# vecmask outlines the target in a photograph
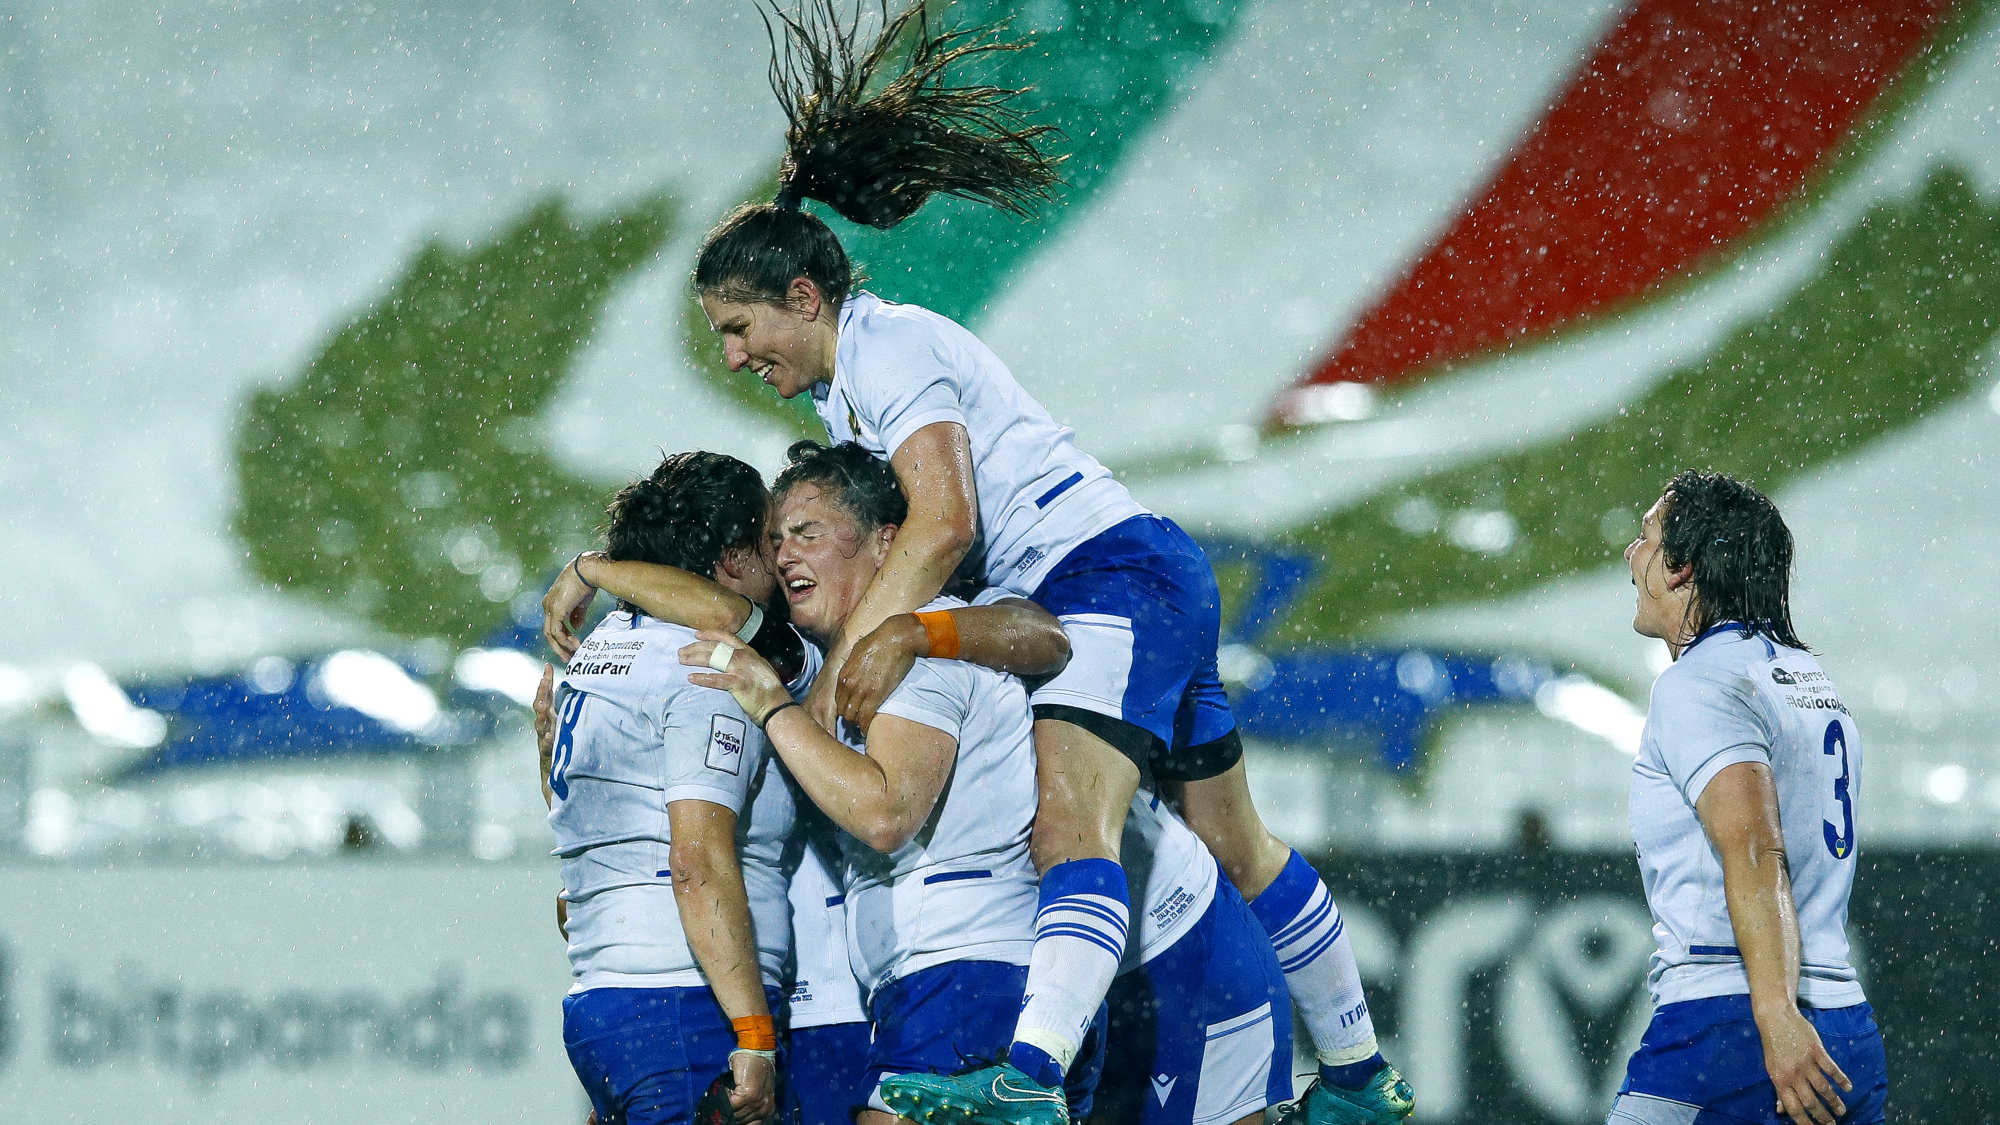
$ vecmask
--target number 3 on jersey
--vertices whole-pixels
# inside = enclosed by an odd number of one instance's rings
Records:
[[[1826,846],[1835,859],[1844,859],[1851,854],[1854,844],[1854,829],[1847,746],[1842,723],[1836,718],[1827,727],[1824,738],[1824,754],[1839,755],[1840,772],[1833,782],[1833,797],[1840,807],[1841,824],[1838,828],[1832,821],[1823,821],[1823,833]]]
[[[589,693],[573,690],[563,698],[558,715],[558,727],[551,758],[550,788],[559,799],[566,800],[570,794],[566,778],[566,770],[573,758],[575,729]]]

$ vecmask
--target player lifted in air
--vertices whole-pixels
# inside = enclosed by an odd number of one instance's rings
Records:
[[[1110,1045],[1111,1057],[1143,1071],[1142,1122],[1165,1125],[1261,1120],[1262,1109],[1290,1099],[1291,1015],[1282,974],[1268,939],[1205,847],[1155,794],[1139,791],[1124,825],[1123,856],[1139,903],[1121,969],[1154,1010],[1145,1040]],[[857,645],[854,661],[875,669],[892,691],[919,660],[970,660],[1031,675],[1059,669],[1068,645],[1058,623],[1043,610],[989,587],[969,606],[898,615]],[[576,569],[663,618],[716,626],[737,619],[742,600],[724,589],[673,569],[584,555]],[[896,494],[878,506],[881,519],[906,519],[893,471],[855,446],[829,451],[803,442],[793,453],[803,463],[845,468],[840,491],[857,478],[868,492]],[[810,917],[795,878],[793,899],[803,981],[811,940],[797,918]],[[1086,1103],[1091,1077],[1079,1065],[1068,1084],[1071,1107]],[[1015,1108],[1023,1115],[1051,1121],[1059,1114],[1053,1103],[1029,1102]],[[808,1065],[795,1037],[794,1078]],[[790,557],[782,553],[775,562],[789,579]],[[571,643],[562,632],[550,637],[559,648]],[[988,1051],[1007,1047],[1003,1036]]]
[[[1794,632],[1788,603],[1793,540],[1774,504],[1751,487],[1720,473],[1678,474],[1643,519],[1642,534],[1625,552],[1638,593],[1634,629],[1667,642],[1675,660],[1655,684],[1632,784],[1630,812],[1658,948],[1648,977],[1656,1014],[1627,1070],[1609,1125],[1686,1125],[1705,1121],[1869,1125],[1884,1121],[1887,1084],[1883,1042],[1850,962],[1845,926],[1855,867],[1862,750],[1859,734],[1832,682]]]
[[[924,606],[962,564],[984,582],[1035,600],[1062,620],[1075,654],[1065,671],[1033,695],[1040,804],[1030,850],[1042,877],[1036,950],[1010,1056],[1011,1081],[1058,1088],[1121,960],[1130,913],[1129,881],[1119,865],[1123,820],[1142,781],[1181,798],[1187,821],[1216,856],[1272,940],[1322,1063],[1321,1082],[1303,1103],[1309,1122],[1397,1122],[1411,1111],[1410,1089],[1379,1055],[1351,946],[1327,889],[1309,864],[1265,829],[1251,801],[1233,718],[1216,671],[1220,608],[1215,578],[1201,550],[1173,522],[1149,513],[1014,381],[999,357],[950,319],[857,290],[854,269],[831,228],[800,205],[813,198],[858,224],[893,228],[939,190],[1020,212],[1056,183],[1055,162],[1037,147],[1047,130],[1025,124],[1008,104],[1012,91],[946,84],[947,68],[968,58],[1010,47],[972,33],[933,33],[922,2],[909,7],[866,43],[821,1],[797,18],[784,16],[786,49],[774,66],[774,85],[791,120],[778,199],[738,210],[708,235],[693,280],[732,369],[752,371],[786,399],[808,393],[834,441],[854,440],[893,467],[911,507],[906,529],[836,636],[807,706],[822,725],[867,714],[881,699],[881,678],[847,665],[854,646],[891,616]],[[560,583],[548,598],[552,632],[587,593],[580,581]],[[957,1092],[974,1099],[997,1075],[972,1074]],[[900,72],[876,83],[892,54],[908,49]]]
[[[600,1123],[687,1121],[709,1083],[726,1069],[735,1079],[730,1101],[740,1121],[763,1120],[775,1113],[778,989],[791,935],[783,852],[794,823],[794,801],[757,728],[727,693],[690,684],[677,653],[695,634],[624,607],[607,617],[572,654],[555,695],[556,726],[546,786],[557,853],[562,859],[566,929],[575,982],[564,1002],[564,1042]],[[689,453],[667,458],[651,476],[621,489],[609,508],[608,556],[674,565],[707,575],[754,602],[769,598],[775,581],[759,550],[766,494],[756,470],[721,454]]]

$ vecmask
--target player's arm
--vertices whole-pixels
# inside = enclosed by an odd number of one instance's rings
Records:
[[[978,510],[969,439],[963,424],[942,420],[919,428],[896,449],[889,460],[908,503],[907,518],[898,530],[888,558],[874,577],[826,658],[824,670],[806,701],[814,716],[831,726],[837,682],[836,674],[859,639],[867,636],[893,615],[911,612],[937,597],[977,537]]]
[[[840,717],[865,728],[874,720],[878,708],[903,680],[917,658],[957,659],[1026,678],[1047,677],[1062,671],[1071,656],[1070,642],[1059,620],[1031,600],[1010,598],[992,604],[894,615],[858,643],[839,673],[838,702]]]
[[[738,630],[748,621],[753,608],[750,600],[710,579],[672,566],[629,560],[611,560],[601,552],[581,553],[560,575],[543,598],[545,640],[567,661],[580,643],[576,633],[597,590],[633,604],[655,619],[699,629]]]
[[[1829,1124],[1846,1109],[1838,1093],[1853,1086],[1825,1049],[1815,1029],[1798,1010],[1797,995],[1801,953],[1800,931],[1789,878],[1775,782],[1770,767],[1760,762],[1738,762],[1720,770],[1697,799],[1697,814],[1723,868],[1726,901],[1735,938],[1748,977],[1754,1018],[1760,1034],[1768,1072],[1778,1093],[1781,1110],[1799,1125]]]
[[[690,948],[719,1005],[738,1033],[739,1050],[730,1057],[738,1088],[731,1101],[739,1107],[739,1119],[760,1120],[775,1114],[775,1030],[765,993],[754,937],[754,929],[735,840],[737,814],[726,806],[699,799],[672,800],[667,806],[671,841],[669,862],[678,913]]]
[[[879,715],[867,729],[868,754],[862,754],[836,740],[793,701],[771,665],[734,638],[718,632],[704,632],[701,640],[680,650],[682,664],[707,667],[718,644],[734,649],[725,671],[690,674],[690,683],[727,690],[758,722],[772,746],[813,803],[843,829],[877,851],[890,854],[910,841],[929,817],[956,760],[957,740],[941,730],[894,715]]]

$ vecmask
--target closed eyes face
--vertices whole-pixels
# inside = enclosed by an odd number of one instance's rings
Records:
[[[792,621],[824,641],[834,638],[856,606],[885,558],[896,529],[887,527],[864,533],[854,516],[837,502],[837,495],[812,484],[800,484],[788,490],[780,500],[773,528],[773,544],[781,589],[789,604]]]

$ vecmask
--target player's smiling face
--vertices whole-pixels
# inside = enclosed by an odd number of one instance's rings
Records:
[[[853,514],[838,502],[838,496],[810,483],[797,485],[783,493],[772,529],[780,588],[789,603],[792,622],[824,641],[832,641],[853,611],[886,557],[897,529],[891,525],[864,532]]]
[[[837,330],[815,290],[792,302],[728,299],[713,291],[702,292],[700,300],[711,327],[722,337],[726,363],[732,372],[750,371],[787,400],[832,377],[833,343]]]

